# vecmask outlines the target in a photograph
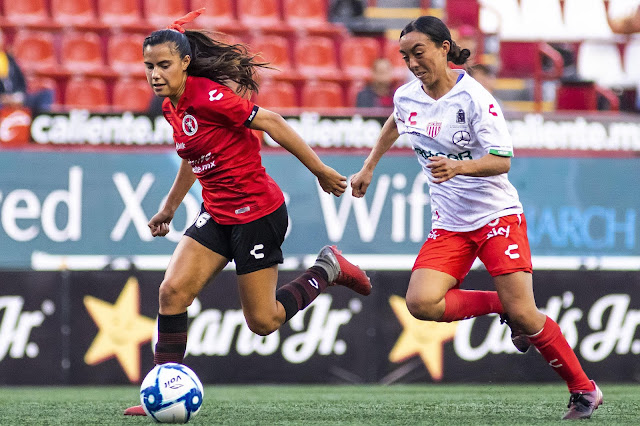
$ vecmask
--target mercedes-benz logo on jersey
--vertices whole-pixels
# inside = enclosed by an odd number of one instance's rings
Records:
[[[191,136],[195,134],[197,132],[198,128],[198,124],[194,116],[187,114],[186,113],[182,121],[182,126],[183,130],[186,135]]]
[[[466,147],[470,144],[471,140],[470,133],[466,131],[458,131],[453,134],[452,141],[455,145],[462,147]]]

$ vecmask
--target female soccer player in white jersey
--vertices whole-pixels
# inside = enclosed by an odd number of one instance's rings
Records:
[[[408,67],[417,78],[399,88],[394,95],[394,113],[387,120],[375,145],[360,171],[350,180],[354,197],[363,197],[372,179],[374,169],[382,156],[401,134],[407,134],[429,183],[432,213],[432,228],[415,261],[406,296],[407,309],[418,319],[449,322],[491,313],[501,314],[511,327],[515,345],[524,353],[532,343],[551,366],[567,383],[571,395],[565,419],[588,418],[602,402],[602,393],[595,383],[587,377],[556,323],[537,309],[533,294],[531,258],[522,206],[516,190],[509,181],[507,175],[513,150],[510,136],[498,102],[476,81],[462,70],[450,69],[448,60],[458,65],[464,64],[470,53],[467,49],[461,49],[452,41],[449,30],[440,19],[430,16],[423,16],[408,24],[400,34],[400,51]],[[477,256],[494,278],[496,291],[466,291],[459,288]]]

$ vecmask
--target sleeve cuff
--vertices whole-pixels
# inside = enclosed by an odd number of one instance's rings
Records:
[[[488,154],[492,154],[497,156],[506,157],[513,157],[513,152],[512,150],[502,149],[490,149]]]
[[[255,117],[257,112],[259,108],[258,105],[254,105],[254,106],[249,116],[245,122],[244,121],[244,126],[247,127],[249,127]]]

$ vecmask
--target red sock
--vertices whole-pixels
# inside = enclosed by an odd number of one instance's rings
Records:
[[[486,291],[468,290],[450,289],[445,296],[445,312],[439,321],[450,322],[485,315],[491,313],[503,314],[503,308],[499,299],[496,291]]]
[[[574,352],[564,337],[558,324],[548,317],[542,330],[536,334],[529,337],[531,341],[549,364],[566,382],[571,393],[580,392],[589,392],[594,390],[594,386],[584,372]]]

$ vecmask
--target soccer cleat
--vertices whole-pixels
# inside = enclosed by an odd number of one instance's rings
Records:
[[[529,338],[519,327],[512,323],[511,323],[507,314],[501,314],[500,317],[500,324],[506,323],[510,327],[511,331],[511,339],[513,344],[520,353],[526,353],[531,345],[531,342]]]
[[[585,393],[573,393],[571,394],[568,406],[569,409],[562,420],[586,419],[590,418],[593,413],[593,411],[603,404],[603,395],[601,391],[593,380],[591,382],[595,388],[593,391]]]
[[[362,269],[346,260],[336,246],[324,246],[320,252],[315,263],[327,270],[329,278],[329,285],[341,285],[349,288],[358,293],[366,296],[370,294],[372,286],[370,280]]]
[[[128,408],[124,411],[124,415],[135,416],[146,416],[146,414],[141,404],[136,406],[133,406]]]

